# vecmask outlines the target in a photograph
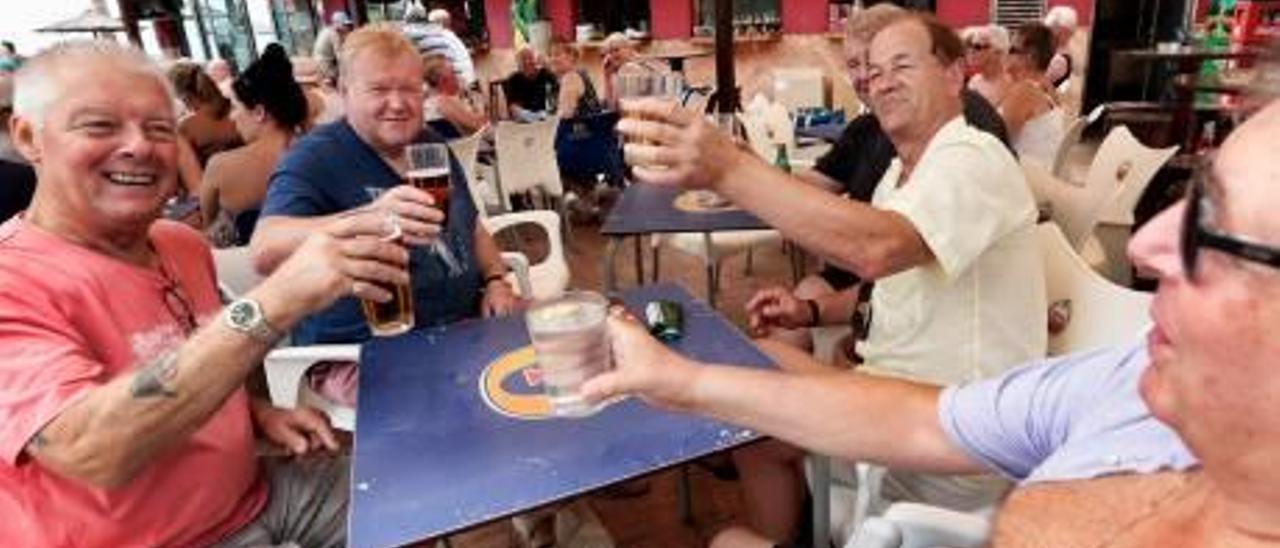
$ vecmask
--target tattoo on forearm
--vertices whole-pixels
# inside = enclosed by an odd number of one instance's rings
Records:
[[[131,387],[131,395],[136,398],[146,398],[159,396],[168,397],[175,397],[178,393],[168,385],[176,377],[177,369],[177,352],[170,352],[159,357],[139,368],[133,380]]]

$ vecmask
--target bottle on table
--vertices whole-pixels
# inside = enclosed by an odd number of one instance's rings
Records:
[[[785,143],[778,143],[774,162],[774,166],[787,173],[791,173],[792,171],[787,152]]]

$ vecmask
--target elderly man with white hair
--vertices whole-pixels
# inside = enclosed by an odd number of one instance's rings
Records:
[[[55,46],[34,57],[19,72],[13,124],[15,145],[35,166],[40,179],[30,208],[0,226],[0,368],[0,537],[7,546],[257,546],[287,544],[327,547],[344,545],[349,459],[329,456],[299,460],[259,459],[255,433],[297,455],[337,450],[339,445],[326,418],[313,410],[284,410],[250,394],[245,384],[283,332],[307,315],[350,293],[384,302],[391,297],[379,284],[408,283],[406,249],[385,239],[384,215],[367,210],[318,228],[274,274],[224,308],[218,294],[213,260],[201,233],[159,216],[178,183],[178,138],[173,93],[162,72],[140,52],[112,42],[76,42]]]
[[[1045,74],[1050,83],[1055,87],[1059,87],[1069,80],[1074,70],[1074,60],[1069,51],[1071,41],[1078,27],[1078,15],[1075,9],[1069,6],[1054,6],[1044,17],[1043,24],[1054,32],[1057,52],[1054,56]]]
[[[968,67],[973,71],[967,85],[969,89],[983,96],[992,105],[998,108],[1004,100],[1009,88],[1013,83],[1006,69],[1006,60],[1010,47],[1010,35],[1004,27],[997,25],[989,25],[973,28],[965,37],[966,54],[964,59]]]

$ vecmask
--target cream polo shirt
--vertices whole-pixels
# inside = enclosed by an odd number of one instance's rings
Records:
[[[930,263],[877,280],[871,296],[872,321],[868,338],[859,349],[872,371],[940,384],[955,384],[987,377],[1028,360],[1045,356],[1046,347],[1046,303],[1042,262],[1034,229],[1036,207],[1018,162],[995,137],[967,125],[962,117],[954,118],[935,134],[910,177],[901,185],[902,163],[895,157],[871,200],[875,207],[900,213],[908,219],[936,258]]]

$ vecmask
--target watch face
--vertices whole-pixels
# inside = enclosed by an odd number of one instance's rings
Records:
[[[247,326],[254,320],[256,313],[252,304],[248,302],[237,302],[232,305],[228,311],[228,316],[232,323],[243,326]]]

